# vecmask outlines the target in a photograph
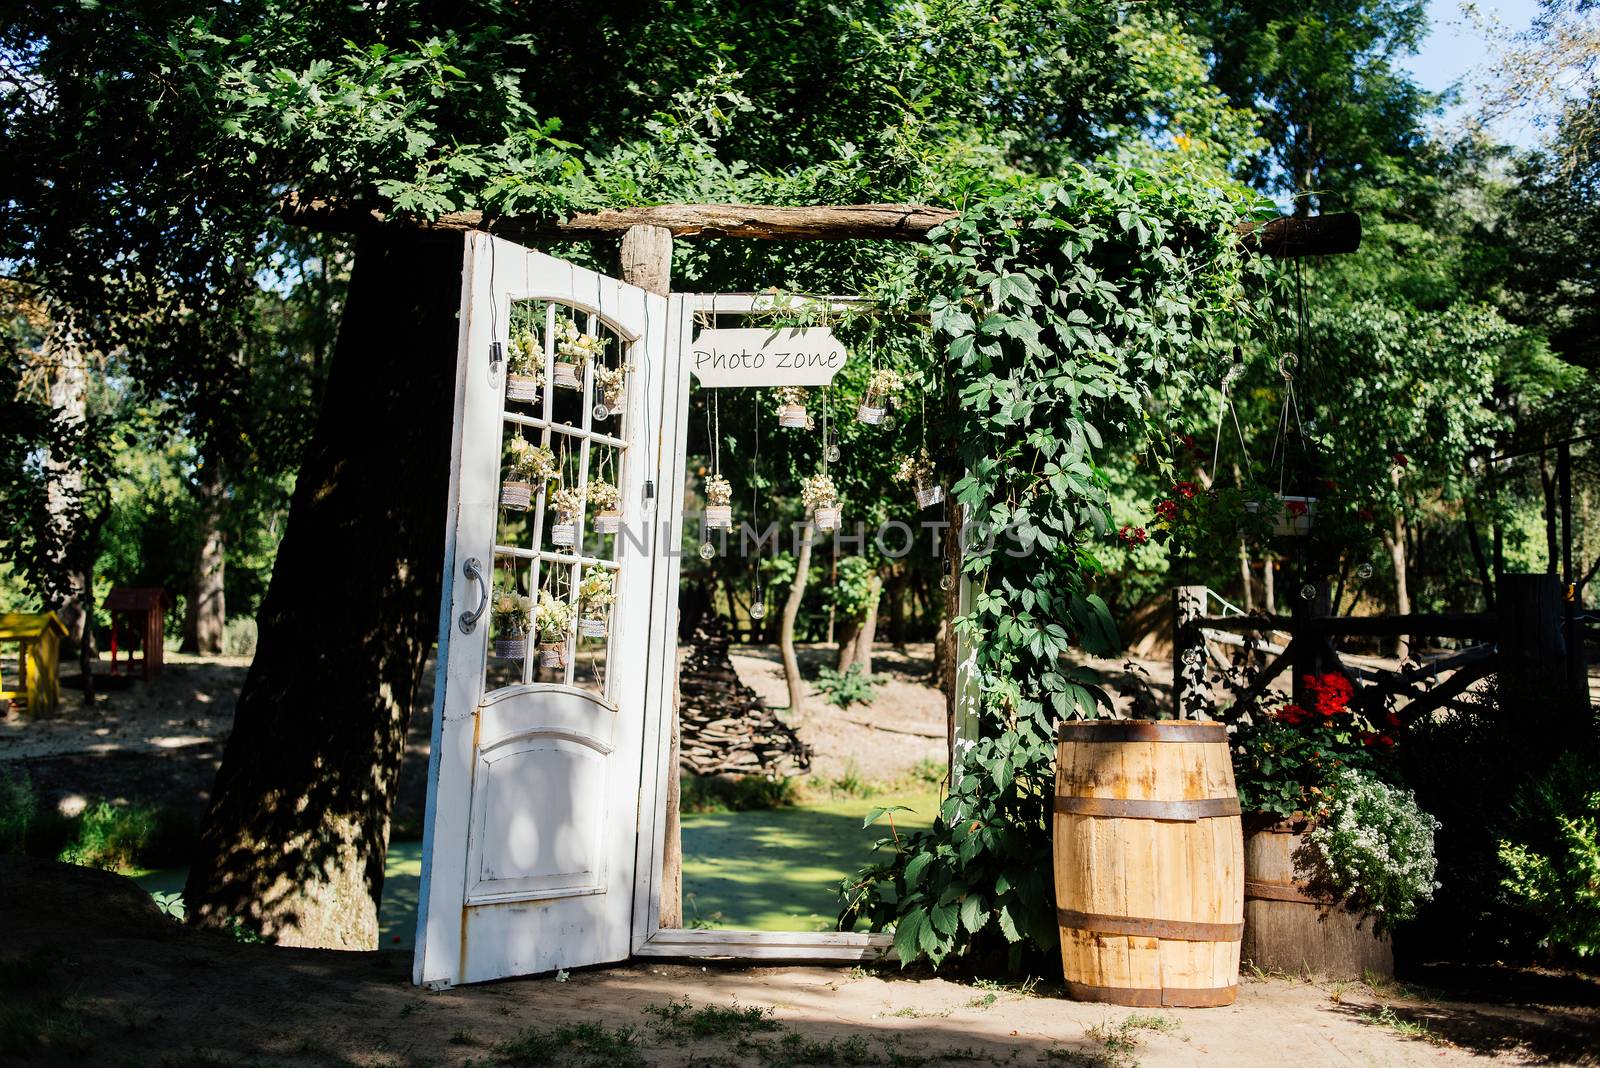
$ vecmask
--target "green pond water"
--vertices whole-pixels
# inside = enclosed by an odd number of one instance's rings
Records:
[[[895,813],[895,826],[902,831],[926,829],[936,811],[939,797],[931,790],[811,803],[791,808],[730,813],[688,813],[682,819],[684,910],[686,923],[702,926],[767,930],[831,930],[836,916],[840,881],[874,859],[872,844],[889,833],[884,822],[863,829],[863,818],[874,808],[903,804],[913,811]],[[381,945],[406,950],[413,946],[421,866],[420,841],[391,842],[387,856],[384,889],[379,911]],[[134,881],[153,894],[180,893],[187,873],[183,868],[137,874]]]

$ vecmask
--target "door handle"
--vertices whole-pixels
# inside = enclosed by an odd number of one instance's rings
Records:
[[[463,573],[467,578],[477,580],[480,590],[480,598],[476,608],[462,613],[458,620],[461,632],[471,634],[487,608],[489,599],[489,587],[482,570],[482,565],[477,558],[468,558],[463,565]]]

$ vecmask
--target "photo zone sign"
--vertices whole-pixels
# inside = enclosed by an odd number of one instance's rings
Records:
[[[847,350],[828,327],[806,328],[750,328],[701,330],[693,342],[691,368],[702,387],[718,388],[797,386],[822,386],[830,384],[837,371],[845,365]]]

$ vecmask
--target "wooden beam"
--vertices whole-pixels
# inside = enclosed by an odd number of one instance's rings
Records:
[[[484,231],[515,241],[616,238],[639,226],[660,227],[679,237],[718,237],[765,240],[924,240],[931,230],[956,218],[957,211],[924,204],[821,205],[790,207],[728,204],[673,204],[580,213],[564,220],[529,216],[496,216],[478,211],[451,212],[432,220],[391,217],[379,210],[344,201],[304,197],[292,192],[283,200],[282,215],[291,223],[323,231],[354,232],[394,226],[449,232]],[[1235,226],[1247,250],[1279,259],[1353,252],[1360,242],[1360,219],[1354,212],[1310,217],[1287,217]]]

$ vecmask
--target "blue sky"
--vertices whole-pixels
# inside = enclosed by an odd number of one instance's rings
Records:
[[[1428,0],[1429,33],[1418,55],[1406,59],[1403,65],[1409,69],[1420,85],[1431,91],[1441,91],[1459,82],[1463,101],[1446,116],[1447,123],[1472,109],[1475,101],[1475,86],[1490,55],[1490,46],[1482,31],[1463,14],[1459,0]],[[1522,31],[1529,27],[1538,10],[1537,0],[1483,0],[1477,6],[1482,15],[1494,18],[1511,31]],[[1513,144],[1526,147],[1538,141],[1538,132],[1526,116],[1515,116],[1497,123],[1494,128],[1500,137]]]

